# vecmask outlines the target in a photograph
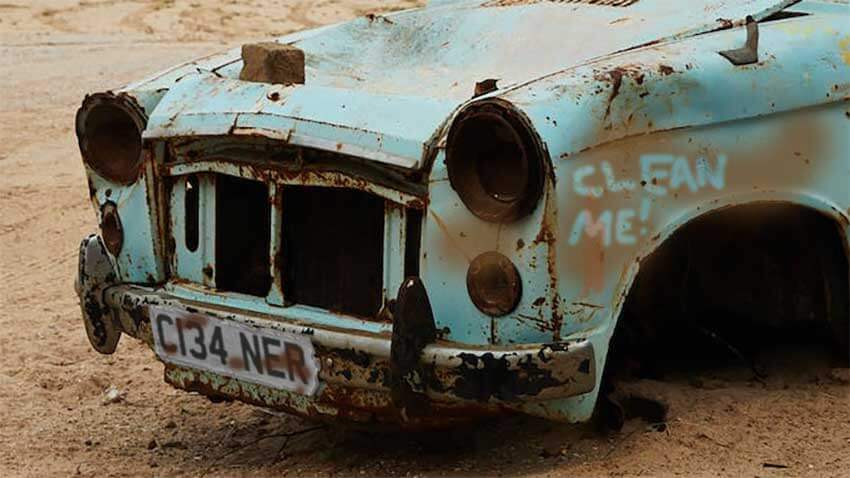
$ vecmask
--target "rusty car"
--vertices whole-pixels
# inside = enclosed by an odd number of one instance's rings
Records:
[[[847,346],[850,171],[850,4],[843,0],[601,0],[440,0],[412,10],[370,15],[253,44],[186,63],[124,87],[88,95],[76,115],[76,132],[100,231],[82,241],[76,286],[87,336],[96,352],[113,354],[122,334],[143,341],[163,364],[167,383],[218,400],[236,400],[305,416],[353,422],[428,426],[515,412],[567,422],[588,421],[594,414],[616,340],[662,351],[671,341],[650,342],[652,331],[698,310],[711,321],[735,311],[802,323],[804,332],[825,323],[837,348]]]

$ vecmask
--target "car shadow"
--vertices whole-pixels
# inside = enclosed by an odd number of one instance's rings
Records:
[[[665,380],[644,380],[640,385],[656,392],[672,410],[664,427],[638,419],[628,420],[619,432],[603,432],[594,424],[569,425],[519,415],[479,421],[447,430],[424,432],[375,430],[347,427],[340,423],[320,423],[237,403],[208,404],[202,396],[184,394],[181,409],[193,411],[183,415],[181,425],[157,442],[151,452],[156,474],[200,476],[521,476],[568,472],[572,476],[663,474],[669,472],[660,461],[647,461],[645,456],[687,455],[691,449],[700,449],[704,456],[718,455],[732,461],[741,457],[734,446],[761,446],[747,441],[759,427],[771,428],[778,418],[801,414],[800,403],[783,404],[782,400],[796,390],[837,407],[847,399],[848,387],[831,377],[832,365],[817,346],[809,351],[791,347],[775,352],[772,358],[765,359],[767,378],[754,376],[749,366],[740,365],[702,370],[698,373],[672,374]],[[687,469],[688,463],[678,463],[679,468]],[[641,463],[641,470],[631,468]]]
[[[215,406],[232,418],[219,427],[205,426],[203,414],[187,418],[182,427],[185,431],[175,433],[175,443],[163,441],[154,452],[157,468],[166,474],[188,474],[192,476],[292,475],[306,476],[518,476],[539,474],[564,466],[592,464],[597,466],[636,431],[648,433],[653,432],[645,423],[631,422],[624,433],[604,433],[591,424],[565,424],[524,416],[512,416],[475,422],[450,429],[425,432],[371,430],[317,422],[258,409],[235,403]]]

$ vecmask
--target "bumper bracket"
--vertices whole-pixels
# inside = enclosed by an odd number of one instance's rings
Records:
[[[390,358],[391,395],[394,406],[399,409],[402,417],[428,415],[430,408],[426,393],[427,371],[421,364],[422,353],[426,346],[435,341],[437,337],[436,328],[430,303],[422,281],[414,276],[404,281],[399,290],[394,314]]]
[[[81,242],[78,277],[74,287],[79,297],[85,329],[89,340],[93,348],[101,354],[113,354],[117,347],[121,334],[121,330],[114,319],[112,312],[104,300],[104,290],[117,282],[117,277],[113,263],[108,254],[103,240],[97,235],[90,235]]]

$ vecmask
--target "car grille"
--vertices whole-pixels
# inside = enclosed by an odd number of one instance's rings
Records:
[[[336,184],[295,184],[282,181],[275,184],[256,167],[233,174],[233,167],[244,155],[255,159],[258,153],[244,154],[227,150],[235,159],[195,166],[203,158],[180,151],[175,154],[179,161],[169,160],[173,168],[195,170],[172,175],[166,185],[169,208],[167,218],[172,236],[165,241],[169,248],[169,276],[178,283],[195,284],[220,292],[255,297],[275,306],[303,305],[370,320],[385,321],[392,318],[381,309],[389,305],[405,276],[418,276],[421,244],[422,211],[415,207],[407,208],[372,191],[341,187]],[[369,164],[360,164],[356,158],[334,158],[333,165],[305,149],[311,168],[336,171],[350,167],[352,178],[366,170],[372,181],[380,185],[385,181],[397,187],[405,181],[384,171],[369,170]],[[404,194],[418,194],[422,192],[411,186]],[[270,164],[282,160],[258,156]]]

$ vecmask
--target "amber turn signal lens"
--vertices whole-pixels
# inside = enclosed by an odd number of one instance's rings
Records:
[[[116,204],[112,202],[108,202],[102,207],[101,222],[101,231],[103,239],[107,249],[112,255],[117,257],[122,250],[124,238],[123,228]]]
[[[522,293],[522,286],[519,274],[514,264],[505,256],[497,252],[487,252],[474,259],[469,268],[467,276],[467,285],[469,294],[476,307],[484,313],[494,317],[504,316],[514,311],[519,303]]]
[[[451,184],[468,209],[478,217],[489,222],[506,223],[514,222],[532,212],[542,196],[545,166],[543,152],[528,120],[518,111],[508,103],[500,100],[486,100],[469,107],[457,116],[450,131],[447,146],[447,167]]]
[[[146,126],[146,117],[142,109],[132,98],[125,95],[114,95],[110,93],[103,93],[87,97],[77,114],[76,121],[76,129],[79,145],[84,162],[102,177],[119,184],[131,184],[138,178],[142,163],[142,133]]]

